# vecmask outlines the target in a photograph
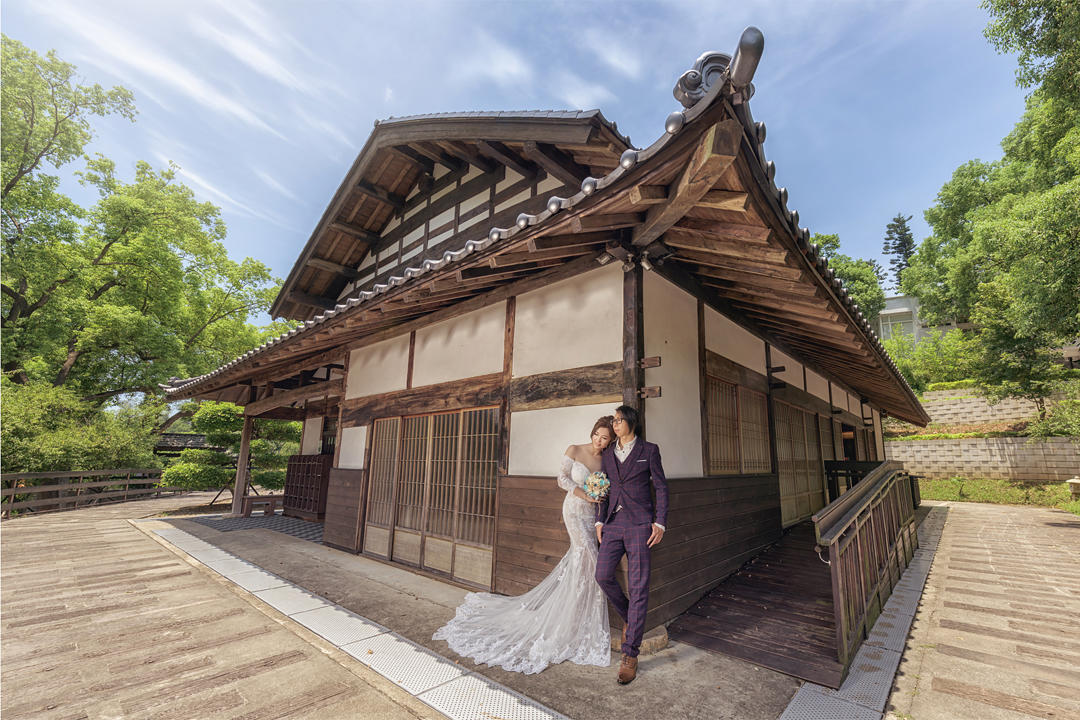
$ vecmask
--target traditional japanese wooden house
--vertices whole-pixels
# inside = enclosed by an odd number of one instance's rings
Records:
[[[325,543],[475,587],[514,594],[532,587],[568,547],[559,512],[562,496],[553,479],[566,445],[585,441],[594,420],[623,402],[642,409],[646,437],[660,446],[672,493],[668,535],[654,552],[649,627],[674,618],[792,526],[820,512],[848,488],[826,480],[827,461],[884,461],[881,424],[884,413],[922,425],[929,419],[859,310],[812,244],[764,152],[765,125],[753,120],[748,102],[763,39],[750,27],[735,54],[707,53],[677,81],[674,93],[683,107],[668,115],[660,138],[644,149],[635,148],[598,112],[475,112],[405,117],[379,121],[301,252],[273,307],[273,315],[303,321],[300,327],[204,376],[173,384],[169,397],[226,399],[244,406],[247,419],[288,416],[304,420],[303,453],[319,460],[326,484],[308,472],[304,514],[325,517]]]

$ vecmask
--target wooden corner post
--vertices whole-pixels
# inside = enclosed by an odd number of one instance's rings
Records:
[[[246,493],[247,489],[249,456],[250,452],[250,443],[253,431],[254,417],[245,414],[237,463],[237,468],[233,493],[231,514],[236,517],[242,514],[243,497]]]
[[[623,404],[634,408],[638,411],[640,419],[638,433],[641,437],[645,438],[645,411],[644,402],[640,395],[640,391],[644,385],[644,373],[641,362],[644,356],[643,299],[643,268],[635,262],[632,268],[624,273],[623,296]]]

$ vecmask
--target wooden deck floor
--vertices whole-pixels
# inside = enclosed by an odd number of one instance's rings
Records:
[[[829,687],[838,688],[842,679],[842,665],[838,663],[829,566],[820,561],[813,550],[815,542],[812,524],[803,523],[790,529],[778,543],[727,579],[668,627],[669,636],[675,640],[734,657]]]

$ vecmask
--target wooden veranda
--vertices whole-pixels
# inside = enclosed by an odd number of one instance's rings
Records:
[[[725,654],[829,687],[839,688],[859,646],[869,632],[917,547],[912,482],[900,463],[883,461],[871,470],[849,490],[813,516],[812,520],[790,527],[778,542],[733,574],[669,626],[669,637],[708,650]]]

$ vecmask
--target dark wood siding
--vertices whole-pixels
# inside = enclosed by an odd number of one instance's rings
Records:
[[[779,485],[775,475],[669,479],[669,507],[667,532],[661,544],[653,549],[649,605],[646,627],[650,628],[665,623],[685,611],[732,572],[781,536]]]
[[[360,521],[363,515],[363,504],[366,497],[366,470],[333,468],[330,472],[323,535],[323,543],[333,547],[355,553],[361,552],[362,544]]]
[[[651,583],[647,629],[664,623],[685,611],[732,572],[781,536],[778,480],[775,475],[675,479],[669,479],[669,501],[668,530],[661,545],[653,551]],[[499,500],[496,531],[495,592],[517,596],[535,586],[553,569],[570,545],[561,518],[561,507],[565,494],[552,477],[504,477],[499,479]]]
[[[522,477],[508,476],[499,478],[498,501],[496,520],[494,588],[496,592],[511,595],[521,594],[532,588],[550,572],[570,547],[569,539],[562,521],[562,504],[566,494],[557,484],[554,477]]]

